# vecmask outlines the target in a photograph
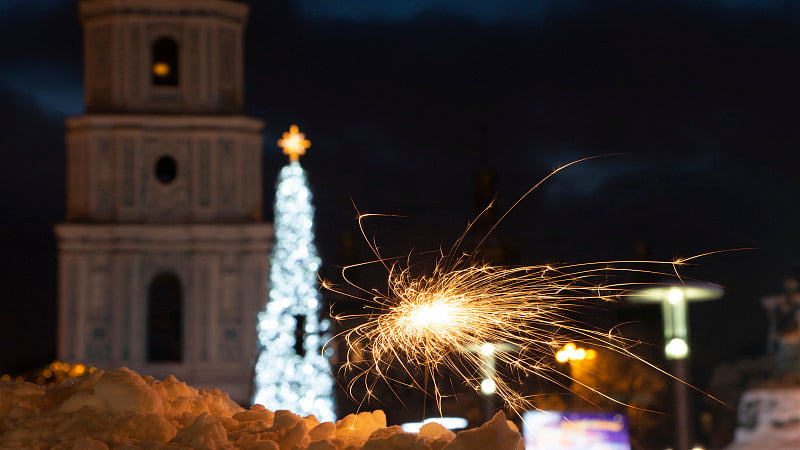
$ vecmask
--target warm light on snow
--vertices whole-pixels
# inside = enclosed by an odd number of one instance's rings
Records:
[[[383,449],[448,450],[521,450],[520,435],[501,412],[483,426],[454,434],[438,423],[427,423],[415,433],[403,432],[399,426],[387,427],[385,414],[380,410],[348,415],[337,422],[321,422],[313,416],[301,417],[287,410],[271,411],[257,405],[246,411],[231,400],[228,395],[218,390],[197,390],[171,376],[160,381],[124,368],[106,371],[100,370],[74,381],[70,379],[47,388],[31,383],[0,382],[0,448],[73,448],[106,450],[110,448],[210,448],[321,450],[379,450]]]

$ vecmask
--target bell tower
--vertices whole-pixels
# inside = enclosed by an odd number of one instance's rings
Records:
[[[84,64],[85,114],[67,119],[67,221],[54,227],[59,243],[59,359],[91,364],[103,369],[123,366],[158,377],[172,374],[194,386],[220,388],[242,403],[249,400],[257,349],[256,316],[265,304],[272,225],[262,222],[261,138],[262,121],[242,115],[243,85],[243,34],[249,7],[234,0],[80,0],[78,7],[84,34]]]

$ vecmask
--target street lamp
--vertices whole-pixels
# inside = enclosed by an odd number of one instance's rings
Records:
[[[503,351],[507,352],[516,350],[517,346],[514,344],[498,342],[492,342],[480,344],[473,344],[463,347],[466,351],[479,354],[482,363],[481,372],[483,377],[480,386],[480,391],[483,396],[484,412],[484,416],[487,420],[493,416],[495,411],[494,396],[497,390],[496,376],[496,352]]]
[[[664,350],[666,358],[672,361],[674,379],[675,423],[676,447],[680,450],[690,450],[691,428],[689,409],[688,389],[685,381],[688,377],[688,364],[687,359],[690,353],[688,322],[688,303],[693,302],[714,300],[723,296],[724,291],[721,287],[704,283],[683,283],[685,284],[657,286],[636,291],[629,296],[630,300],[635,303],[660,303],[662,307],[665,343]]]
[[[662,307],[665,343],[665,355],[667,359],[676,360],[686,359],[690,352],[688,336],[688,303],[693,302],[713,300],[722,297],[724,292],[722,288],[714,285],[699,283],[651,287],[634,292],[630,297],[631,301],[637,303],[660,303]]]
[[[586,386],[585,381],[579,381],[582,375],[588,372],[591,374],[594,360],[597,358],[597,352],[593,349],[586,349],[578,346],[574,343],[570,342],[565,344],[561,349],[556,352],[555,358],[558,363],[567,364],[567,375],[572,384],[570,391],[574,394],[578,395],[578,389]]]
[[[592,349],[585,349],[578,347],[573,343],[567,343],[557,352],[555,357],[558,362],[563,363],[570,361],[590,360],[596,358],[596,351]]]

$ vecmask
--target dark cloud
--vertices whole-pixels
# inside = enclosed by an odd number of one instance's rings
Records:
[[[0,14],[5,20],[0,22],[0,41],[5,43],[0,49],[0,87],[26,96],[59,121],[66,115],[76,115],[82,111],[82,38],[74,2],[51,0],[39,0],[30,3],[12,2],[0,8]]]
[[[417,19],[422,16],[438,14],[463,18],[485,25],[503,25],[523,23],[528,25],[539,24],[560,16],[589,14],[608,9],[650,10],[654,7],[668,8],[711,9],[717,14],[748,15],[756,14],[773,15],[786,15],[794,11],[791,0],[678,0],[639,2],[627,0],[607,0],[603,2],[595,2],[579,0],[497,0],[490,2],[479,0],[409,0],[398,2],[351,0],[295,0],[294,4],[300,14],[309,19],[366,22],[402,22]]]

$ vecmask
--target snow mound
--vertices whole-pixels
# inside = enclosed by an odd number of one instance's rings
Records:
[[[285,410],[269,411],[259,404],[246,411],[219,390],[194,389],[172,376],[160,381],[124,368],[105,371],[97,371],[73,384],[67,383],[47,388],[26,382],[0,384],[0,448],[67,448],[87,450],[117,448],[164,448],[298,450],[489,450],[522,450],[520,435],[501,411],[483,426],[454,434],[437,424],[427,424],[418,433],[405,433],[398,426],[386,427],[386,415],[381,410],[351,414],[336,422],[319,422],[314,416],[302,417]]]
[[[800,402],[800,389],[794,386],[775,384],[749,390],[745,392],[740,400],[738,410],[738,426],[735,433],[734,442],[725,450],[766,449],[795,449],[800,448],[800,410],[798,406]]]

